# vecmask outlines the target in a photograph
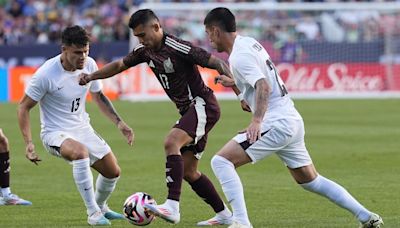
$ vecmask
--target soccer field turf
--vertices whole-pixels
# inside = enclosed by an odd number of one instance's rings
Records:
[[[400,142],[400,100],[296,100],[296,106],[305,120],[307,146],[319,173],[341,184],[368,208],[380,214],[385,222],[385,227],[400,227]],[[33,137],[36,149],[43,161],[37,167],[24,158],[24,144],[18,126],[16,114],[16,105],[0,103],[0,126],[8,136],[11,146],[11,187],[13,192],[33,202],[31,207],[16,206],[0,207],[0,227],[87,227],[85,208],[73,181],[71,165],[62,160],[49,155],[44,149],[39,138],[39,126],[38,106],[34,109],[31,115]],[[152,195],[159,203],[163,203],[167,192],[165,181],[163,141],[165,136],[178,117],[173,104],[169,102],[135,103],[118,101],[114,103],[119,113],[135,132],[135,143],[133,147],[129,147],[115,126],[103,116],[93,104],[87,106],[94,127],[110,145],[117,157],[122,170],[121,178],[115,191],[109,201],[109,206],[116,211],[121,211],[124,199],[134,192],[143,191]],[[272,156],[254,165],[247,165],[238,169],[244,186],[249,215],[254,227],[359,227],[356,219],[348,212],[336,206],[324,198],[305,191],[294,182],[285,167],[276,156]],[[222,112],[221,119],[209,136],[208,145],[200,164],[200,170],[209,176],[222,195],[222,191],[210,167],[210,157],[238,131],[246,127],[250,119],[250,115],[241,111],[238,103],[231,101],[221,101]],[[195,227],[196,222],[212,217],[214,213],[190,188],[187,184],[183,184],[181,200],[181,222],[174,227]],[[169,223],[157,218],[149,227],[170,227]],[[112,221],[112,227],[134,227],[125,221]]]

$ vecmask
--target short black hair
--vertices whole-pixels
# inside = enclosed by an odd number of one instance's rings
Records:
[[[138,26],[140,25],[144,25],[145,24],[151,20],[155,19],[155,20],[159,21],[158,17],[155,14],[152,10],[148,9],[141,9],[132,14],[129,21],[129,28],[134,29]]]
[[[209,25],[215,25],[221,28],[223,31],[228,32],[236,32],[236,24],[235,17],[232,12],[228,9],[223,7],[217,7],[210,11],[207,15],[204,20],[204,25],[208,26]]]
[[[71,26],[64,29],[61,36],[62,44],[68,46],[75,45],[80,47],[85,46],[89,43],[90,36],[88,32],[83,28],[81,26],[75,25],[76,26]]]

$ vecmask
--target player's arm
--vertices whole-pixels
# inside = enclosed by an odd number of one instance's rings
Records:
[[[26,157],[31,161],[37,165],[39,161],[41,161],[35,151],[31,133],[30,116],[30,111],[37,103],[38,102],[34,100],[25,94],[18,106],[17,112],[19,125],[22,135],[26,145]]]
[[[254,143],[257,139],[261,137],[261,132],[260,127],[266,111],[270,92],[271,91],[270,87],[265,78],[261,78],[256,82],[255,87],[255,108],[251,122],[247,129],[247,137],[250,143]]]
[[[99,79],[103,79],[111,77],[129,68],[129,67],[124,64],[123,59],[120,59],[107,64],[102,68],[90,74],[81,73],[80,77],[79,78],[79,84],[81,85],[85,85],[91,81]]]
[[[243,96],[240,91],[235,84],[233,77],[233,76],[228,65],[223,60],[212,55],[211,55],[208,62],[208,66],[206,66],[206,67],[217,70],[218,71],[220,75],[216,76],[215,79],[215,83],[219,83],[226,87],[231,87],[234,92],[238,97],[241,103],[241,108],[245,111],[251,112],[251,110],[247,103],[244,101]]]
[[[98,92],[91,92],[91,95],[93,100],[97,105],[103,114],[109,118],[118,128],[125,137],[126,137],[128,144],[132,145],[134,137],[134,135],[133,131],[121,118],[118,114],[111,102],[103,93],[101,90]]]

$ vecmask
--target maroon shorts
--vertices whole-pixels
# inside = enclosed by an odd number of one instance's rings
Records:
[[[182,153],[186,151],[191,151],[196,154],[204,151],[206,145],[208,132],[209,132],[220,118],[220,109],[214,94],[210,94],[208,98],[196,97],[194,98],[193,102],[174,127],[184,130],[186,132],[194,139],[193,142],[186,146],[181,148]]]

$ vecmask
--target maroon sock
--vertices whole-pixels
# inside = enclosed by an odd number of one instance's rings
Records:
[[[189,183],[194,191],[196,192],[199,197],[203,199],[206,203],[210,205],[216,213],[220,212],[225,209],[224,208],[224,204],[211,181],[210,181],[206,175],[202,174],[199,179],[193,182],[194,183]]]
[[[181,192],[181,187],[183,178],[184,168],[184,164],[181,155],[169,155],[171,156],[167,156],[166,169],[166,178],[168,190],[168,196],[167,198],[172,200],[179,201]]]
[[[10,165],[9,156],[9,152],[5,152],[7,153],[0,153],[0,186],[1,188],[5,188],[9,187],[10,183],[10,175],[9,171]]]

